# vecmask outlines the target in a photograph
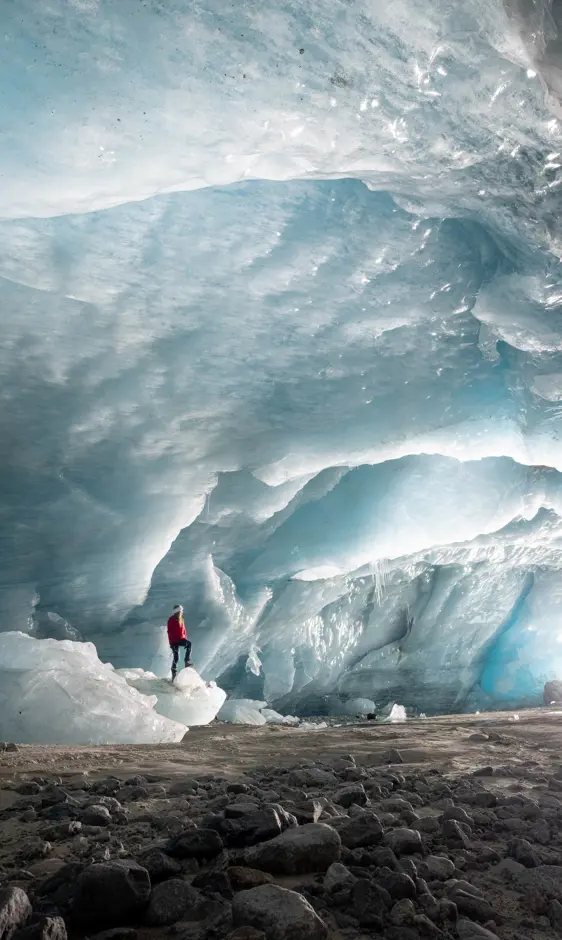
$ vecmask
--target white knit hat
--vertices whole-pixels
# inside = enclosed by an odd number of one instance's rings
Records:
[[[183,613],[183,606],[181,605],[175,605],[173,608],[173,613]]]

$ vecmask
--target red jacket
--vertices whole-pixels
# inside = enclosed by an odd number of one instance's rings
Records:
[[[170,645],[177,643],[183,639],[187,639],[186,629],[184,623],[179,620],[177,616],[174,615],[169,618],[167,623],[168,637]]]

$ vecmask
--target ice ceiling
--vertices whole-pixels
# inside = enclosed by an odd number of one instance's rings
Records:
[[[223,0],[3,0],[0,68],[0,301],[1,305],[0,628],[56,636],[64,617],[116,665],[147,667],[172,603],[184,603],[199,669],[231,691],[311,713],[358,695],[434,710],[535,701],[545,679],[562,675],[562,221],[562,137],[557,12],[541,1],[503,5],[497,0],[303,0],[225,4]]]

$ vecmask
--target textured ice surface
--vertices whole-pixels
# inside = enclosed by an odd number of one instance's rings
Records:
[[[206,683],[193,668],[185,668],[179,672],[174,683],[167,679],[159,678],[152,673],[137,669],[122,669],[118,672],[132,686],[144,694],[156,698],[154,708],[159,713],[174,721],[187,725],[207,725],[214,719],[225,700],[227,694],[212,681]]]
[[[163,626],[173,603],[184,603],[198,671],[234,696],[267,702],[279,712],[337,713],[357,698],[433,711],[538,701],[542,680],[562,676],[562,619],[557,582],[562,564],[562,240],[560,196],[562,142],[557,7],[514,0],[398,0],[389,4],[319,0],[238,5],[180,0],[18,0],[2,9],[0,196],[0,395],[0,628],[45,637],[94,639],[102,660],[167,676],[170,663]]]
[[[155,698],[142,694],[132,687],[108,665],[100,663],[93,644],[49,639],[37,640],[20,633],[8,632],[0,634],[0,739],[15,739],[21,743],[65,744],[144,743],[170,743],[180,741],[187,730],[185,725],[161,716],[154,710]]]
[[[266,702],[246,699],[229,699],[224,703],[217,716],[219,720],[235,724],[243,724],[259,726],[266,724],[267,719],[260,711],[266,707]]]

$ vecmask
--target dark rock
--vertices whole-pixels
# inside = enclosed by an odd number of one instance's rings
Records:
[[[148,799],[150,795],[146,787],[140,786],[133,785],[129,786],[126,786],[117,791],[117,798],[122,802],[143,800]]]
[[[463,808],[459,806],[452,806],[445,809],[443,813],[443,820],[453,819],[470,827],[473,827],[473,820]]]
[[[404,898],[394,904],[390,912],[389,918],[394,926],[402,926],[412,923],[416,912],[412,901]]]
[[[494,808],[497,804],[497,798],[496,794],[486,790],[482,790],[475,793],[471,801],[472,805],[483,808]]]
[[[379,886],[385,889],[393,900],[399,900],[403,898],[415,899],[416,895],[416,887],[412,878],[408,875],[402,872],[392,871],[386,867],[377,872],[374,879]]]
[[[317,800],[309,800],[297,804],[291,809],[291,813],[295,816],[299,824],[315,823],[318,822],[323,811],[323,804]]]
[[[341,863],[335,862],[329,868],[325,875],[323,884],[324,890],[330,893],[337,893],[342,891],[351,889],[358,879]]]
[[[185,881],[181,879],[170,879],[155,886],[152,890],[145,918],[147,924],[151,926],[161,926],[174,924],[181,919],[189,908],[195,906],[198,897],[196,891]]]
[[[562,681],[558,680],[550,680],[545,683],[543,691],[543,704],[548,707],[553,704],[557,705],[562,704]]]
[[[549,905],[547,912],[551,926],[558,933],[562,933],[562,904],[557,900],[552,900]]]
[[[181,872],[181,865],[175,859],[171,858],[159,848],[149,848],[136,858],[138,863],[148,871],[152,885],[164,880],[175,876]]]
[[[248,865],[275,874],[297,874],[326,871],[332,862],[341,860],[341,841],[337,832],[329,826],[322,823],[315,823],[288,830],[274,839],[256,846],[247,850],[246,861]]]
[[[459,940],[499,940],[496,934],[482,926],[466,918],[460,917],[457,922],[456,927]]]
[[[385,890],[370,880],[360,878],[354,886],[352,894],[354,913],[361,926],[382,927],[384,915],[391,904],[390,896]]]
[[[257,802],[250,802],[238,803],[234,802],[226,806],[224,810],[224,817],[228,819],[235,819],[240,818],[249,813],[254,813],[259,808]]]
[[[460,914],[464,914],[468,917],[484,923],[491,920],[496,920],[498,916],[490,904],[485,898],[477,896],[462,889],[458,888],[449,894],[449,899],[455,903]]]
[[[433,922],[441,919],[441,910],[440,903],[432,894],[426,893],[428,894],[421,894],[418,900],[419,905],[423,911]]]
[[[321,770],[317,768],[300,768],[293,771],[290,776],[290,781],[293,786],[309,789],[329,787],[335,787],[338,782],[337,777],[333,773]]]
[[[406,926],[391,926],[386,929],[384,933],[384,940],[420,940],[420,933],[414,928]]]
[[[429,880],[437,880],[444,881],[453,877],[455,866],[451,860],[444,856],[438,856],[430,855],[425,858],[424,861],[418,864],[418,873],[420,877]]]
[[[264,932],[253,927],[247,926],[242,926],[233,930],[226,936],[225,940],[266,940],[266,936]]]
[[[516,872],[515,876],[518,884],[524,890],[530,887],[534,887],[543,893],[547,898],[557,900],[562,903],[562,866],[554,865],[539,865],[538,867],[530,869],[524,869]]]
[[[81,813],[81,822],[86,825],[105,827],[111,825],[111,815],[107,807],[102,805],[90,805]]]
[[[137,930],[129,927],[117,927],[102,931],[91,936],[90,940],[137,940]]]
[[[218,832],[226,846],[232,848],[246,847],[269,840],[280,834],[282,830],[281,822],[278,814],[272,807],[263,807],[234,819],[218,817],[213,820],[211,828]]]
[[[431,834],[438,832],[440,829],[440,825],[438,819],[433,816],[423,816],[412,825],[420,832]]]
[[[47,827],[43,830],[42,834],[47,841],[63,841],[79,834],[82,828],[82,823],[77,820],[72,820]]]
[[[370,856],[372,865],[380,868],[387,867],[393,870],[400,871],[400,865],[396,856],[392,850],[387,846],[381,846],[379,847],[370,849]]]
[[[41,803],[44,808],[58,804],[68,804],[74,806],[79,806],[78,802],[65,790],[58,786],[49,786],[42,791],[41,796]]]
[[[62,910],[66,910],[70,905],[73,898],[75,882],[83,869],[83,865],[76,863],[70,863],[65,865],[53,874],[49,876],[36,887],[36,897],[47,897],[58,906]]]
[[[14,936],[14,940],[67,940],[67,932],[65,923],[62,917],[58,916],[47,916],[41,918],[35,922],[17,931]]]
[[[268,803],[264,808],[273,809],[277,814],[281,824],[281,828],[283,832],[287,829],[292,828],[296,828],[299,824],[295,816],[286,810],[278,803]]]
[[[238,866],[227,867],[226,873],[233,890],[238,891],[246,890],[273,882],[272,876],[264,872],[255,869]]]
[[[166,844],[164,851],[169,855],[176,858],[213,858],[223,851],[223,842],[219,834],[213,829],[187,829],[172,837]]]
[[[192,882],[192,886],[205,894],[218,894],[228,900],[231,900],[233,896],[233,890],[227,872],[216,871],[214,872],[204,872],[196,876]]]
[[[86,925],[95,924],[113,926],[143,912],[148,903],[151,889],[150,880],[147,870],[131,860],[123,860],[92,864],[81,873],[76,882],[72,906],[73,919],[78,923]]]
[[[42,788],[40,784],[34,780],[30,780],[21,782],[15,789],[18,794],[31,796],[32,795],[37,795],[42,792]]]
[[[411,811],[414,809],[410,801],[397,796],[384,799],[380,802],[381,808],[390,813],[401,813],[405,811]]]
[[[231,783],[227,784],[227,792],[233,794],[246,794],[250,792],[250,787],[244,783],[236,782]]]
[[[364,788],[360,783],[339,788],[333,795],[333,801],[344,808],[348,808],[354,804],[364,806],[367,802],[367,795]]]
[[[272,884],[258,887],[238,893],[234,898],[232,911],[234,926],[250,926],[263,931],[269,940],[325,940],[328,931],[326,925],[303,896],[293,891]]]
[[[414,880],[418,877],[418,873],[417,866],[413,859],[408,856],[402,856],[400,860],[399,866],[398,870],[410,876]]]
[[[385,842],[397,856],[404,854],[423,853],[424,849],[420,834],[417,830],[402,828],[389,831],[385,836]]]
[[[457,846],[459,845],[465,848],[470,848],[470,841],[467,835],[456,820],[452,819],[445,819],[442,823],[442,831],[444,839],[447,845],[452,846]]]
[[[0,940],[9,940],[18,928],[23,927],[27,921],[32,911],[32,906],[26,893],[22,888],[13,886],[0,889]]]
[[[515,839],[510,842],[507,850],[509,856],[527,868],[534,868],[540,865],[540,858],[530,843],[524,839]]]
[[[539,915],[545,914],[548,908],[548,901],[544,894],[536,887],[531,886],[526,889],[524,893],[525,905],[530,912]]]
[[[351,849],[371,846],[379,843],[383,840],[384,832],[378,817],[374,814],[366,813],[351,819],[338,828],[339,834],[343,845]]]
[[[60,821],[77,817],[78,811],[77,807],[69,804],[60,803],[49,806],[41,810],[41,818],[51,821]]]
[[[186,795],[195,794],[198,789],[198,782],[189,778],[174,782],[168,789],[169,796],[174,796],[188,794]]]
[[[399,764],[404,762],[401,754],[399,750],[395,749],[390,749],[383,754],[380,759],[381,763],[388,764]]]

